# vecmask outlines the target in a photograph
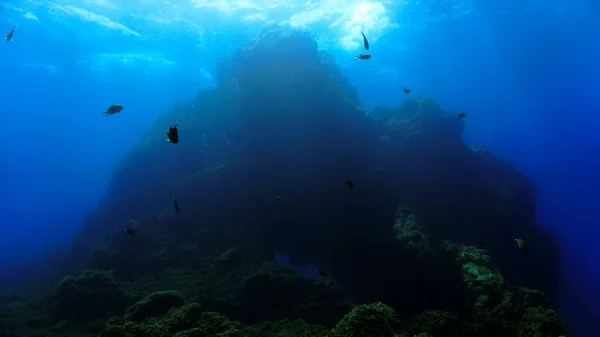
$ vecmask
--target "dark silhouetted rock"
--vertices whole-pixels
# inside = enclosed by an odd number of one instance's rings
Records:
[[[310,324],[333,325],[352,308],[347,298],[359,303],[385,302],[398,316],[392,320],[369,319],[384,335],[400,333],[388,327],[397,320],[406,323],[425,311],[440,310],[462,318],[461,337],[514,337],[527,312],[538,306],[552,310],[542,294],[516,287],[538,288],[552,299],[555,295],[559,250],[553,238],[538,227],[535,220],[535,187],[524,175],[483,148],[465,146],[461,137],[466,123],[430,99],[406,99],[399,109],[379,108],[366,114],[356,93],[330,56],[320,50],[308,33],[270,26],[251,42],[239,48],[217,65],[218,84],[201,90],[192,102],[182,103],[165,112],[115,169],[105,197],[86,221],[72,248],[73,258],[78,266],[111,269],[137,296],[163,289],[176,289],[190,302],[201,303],[204,310],[216,311],[223,316],[204,316],[184,331],[171,326],[167,317],[181,307],[183,300],[156,312],[153,317],[142,315],[134,321],[128,316],[120,327],[137,326],[139,335],[156,320],[162,320],[160,333],[193,335],[230,333],[234,336],[241,328],[205,330],[197,324],[210,321],[251,323],[301,319]],[[274,252],[286,252],[293,264],[314,264],[327,269],[334,281],[307,279],[272,263]],[[182,140],[175,146],[164,141],[165,131],[176,120]],[[517,236],[528,241],[530,249],[525,255],[513,243]],[[123,230],[134,225],[138,234],[130,239]],[[176,215],[171,204],[176,195],[182,213]],[[351,178],[357,187],[349,191],[343,178]],[[166,274],[174,278],[168,282],[159,279]],[[367,333],[365,324],[354,333]],[[457,245],[442,244],[450,239]]]
[[[76,277],[71,276],[67,276],[61,280],[55,288],[51,296],[51,313],[55,320],[67,320],[74,321],[106,316],[111,313],[120,313],[126,304],[126,299],[123,295],[119,287],[119,283],[111,271],[99,270],[89,270]]]
[[[420,314],[415,318],[413,324],[410,329],[411,332],[415,334],[423,333],[427,333],[433,336],[442,336],[447,337],[458,336],[461,325],[459,317],[453,314],[447,312],[431,310]]]
[[[375,304],[360,305],[356,307],[341,320],[331,331],[330,337],[393,337],[398,336],[401,332],[402,326],[399,317],[393,309],[381,303],[373,303]]]
[[[168,291],[164,291],[151,293],[133,306],[127,309],[125,313],[125,319],[137,322],[142,321],[147,318],[157,316],[166,313],[172,308],[182,306],[185,302],[181,294],[175,291],[170,290]]]

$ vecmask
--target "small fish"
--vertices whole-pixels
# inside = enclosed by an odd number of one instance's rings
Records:
[[[363,40],[364,48],[367,50],[369,50],[369,43],[363,32],[361,30],[362,37],[363,35]]]
[[[275,200],[279,201],[283,201],[284,199],[284,197],[280,195],[280,196],[275,197]]]
[[[5,39],[7,41],[11,41],[13,37],[14,32],[16,28],[16,25],[12,27],[12,28],[6,36]]]
[[[318,268],[317,270],[316,268],[317,273],[321,276],[323,277],[327,277],[329,276],[328,271],[322,268]]]
[[[517,243],[518,249],[524,252],[527,251],[527,245],[526,243],[523,239],[519,238],[518,238],[514,240]]]
[[[167,134],[167,138],[166,140],[171,143],[176,144],[178,143],[179,139],[178,131],[177,127],[178,125],[177,124],[173,124],[169,129],[169,130]]]
[[[106,110],[103,114],[108,116],[109,115],[113,115],[122,111],[123,107],[123,105],[119,104],[116,104],[112,105],[108,108]]]
[[[125,233],[126,233],[128,237],[134,237],[135,235],[135,231],[133,229],[127,228],[125,229]]]
[[[180,210],[176,197],[174,197],[173,200],[173,206],[176,214],[179,215],[180,211]]]
[[[411,90],[409,88],[405,87],[404,86],[403,91],[406,95],[407,94],[411,93]]]
[[[356,59],[362,60],[366,60],[371,58],[371,55],[367,53],[363,53],[363,54],[358,55],[357,54]]]
[[[348,178],[344,178],[346,186],[351,190],[353,190],[355,186],[353,182],[349,179]]]
[[[458,114],[458,118],[462,119],[466,117],[467,115],[467,113],[463,112],[462,112]]]

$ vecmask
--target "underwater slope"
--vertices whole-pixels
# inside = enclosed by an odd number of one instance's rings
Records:
[[[505,276],[500,283],[542,289],[551,299],[555,292],[559,251],[553,239],[536,225],[534,214],[534,186],[511,166],[481,148],[465,146],[460,137],[466,123],[428,99],[408,99],[400,109],[381,109],[365,114],[354,90],[330,58],[319,50],[308,34],[277,28],[264,31],[256,40],[238,50],[219,64],[219,85],[202,90],[193,103],[177,106],[166,113],[115,170],[107,195],[86,222],[72,249],[77,269],[97,268],[113,270],[117,278],[128,282],[163,272],[167,268],[199,268],[232,247],[241,247],[271,260],[274,252],[285,251],[295,264],[312,263],[326,268],[350,297],[358,302],[384,301],[406,318],[428,309],[436,308],[464,314],[471,310],[459,271],[455,268],[454,259],[447,259],[446,239],[485,249]],[[181,137],[179,144],[164,142],[165,134],[172,122],[178,123]],[[515,238],[524,238],[531,248],[523,253],[515,244]],[[176,214],[171,203],[175,195],[182,213]],[[351,178],[356,188],[348,189],[343,178]],[[136,237],[125,236],[124,229],[135,229]]]

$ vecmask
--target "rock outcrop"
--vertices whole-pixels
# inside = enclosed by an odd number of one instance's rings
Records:
[[[46,337],[69,326],[81,336],[101,332],[104,337],[221,336],[349,336],[414,336],[506,337],[567,335],[563,323],[547,298],[554,296],[559,252],[553,238],[538,227],[534,218],[535,186],[510,165],[481,148],[466,146],[460,138],[466,122],[429,99],[407,99],[400,109],[379,108],[369,113],[363,111],[357,94],[328,55],[319,50],[309,34],[273,27],[220,62],[217,85],[202,90],[193,102],[180,105],[166,112],[116,169],[106,195],[87,221],[72,248],[73,270],[95,269],[112,270],[115,274],[93,283],[109,306],[85,290],[75,296],[87,281],[87,276],[66,279],[51,298],[62,323],[49,330],[44,319],[35,324]],[[273,262],[275,252],[287,252],[293,264],[314,264],[329,271],[329,278],[309,279]],[[179,126],[180,142],[175,145],[164,141],[164,133],[175,120]],[[518,236],[528,241],[531,249],[524,254],[513,242]],[[106,324],[97,322],[111,311],[114,316]],[[173,196],[177,197],[181,213],[173,211]],[[356,188],[348,189],[343,178],[351,178]],[[135,237],[126,236],[125,228],[135,229]],[[7,332],[27,335],[9,325]],[[125,312],[124,302],[138,301]],[[76,305],[87,309],[72,313]]]

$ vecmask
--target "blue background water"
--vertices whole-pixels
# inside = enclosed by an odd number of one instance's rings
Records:
[[[179,101],[191,99],[198,89],[212,83],[217,60],[261,31],[265,24],[286,24],[313,32],[321,48],[329,51],[357,89],[367,110],[379,105],[395,107],[404,99],[401,88],[408,85],[415,95],[431,96],[449,110],[469,112],[465,141],[486,147],[508,160],[537,184],[539,225],[555,234],[562,250],[560,307],[578,336],[595,336],[594,319],[600,319],[600,250],[596,243],[600,233],[596,208],[600,203],[599,154],[600,108],[600,5],[592,0],[463,1],[381,1],[327,0],[311,3],[300,1],[206,1],[182,0],[170,4],[157,0],[134,1],[82,0],[78,1],[0,1],[0,32],[18,24],[13,41],[0,43],[0,119],[4,128],[0,136],[0,225],[0,273],[11,265],[37,258],[70,241],[81,226],[84,215],[92,210],[104,193],[113,168],[148,129],[160,113]],[[370,38],[373,59],[359,63],[352,57],[361,51],[360,29]],[[121,114],[107,118],[100,113],[114,102],[126,106]]]

